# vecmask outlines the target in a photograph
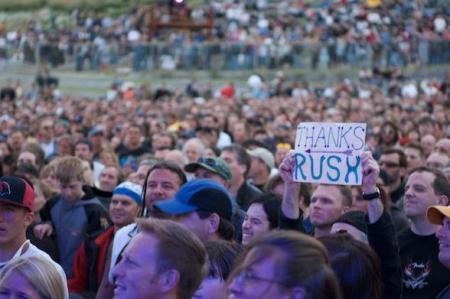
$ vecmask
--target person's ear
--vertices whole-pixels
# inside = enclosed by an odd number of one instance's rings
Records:
[[[162,293],[167,293],[176,288],[180,280],[180,272],[174,269],[164,271],[161,275],[160,273],[158,281],[159,285],[159,291]]]
[[[297,299],[302,299],[306,298],[306,292],[304,288],[300,287],[296,287],[292,289],[292,297],[290,298]]]
[[[34,219],[34,212],[32,212],[26,211],[24,217],[24,223],[27,228],[33,221]]]
[[[220,222],[220,216],[216,213],[212,213],[210,217],[208,219],[208,234],[211,235],[218,231],[219,226]]]

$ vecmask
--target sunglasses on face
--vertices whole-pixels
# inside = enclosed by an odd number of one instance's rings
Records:
[[[214,129],[212,128],[206,127],[202,127],[198,129],[198,132],[210,133],[214,132]]]
[[[382,161],[378,164],[382,167],[385,166],[388,168],[395,168],[400,166],[399,164],[392,162]]]

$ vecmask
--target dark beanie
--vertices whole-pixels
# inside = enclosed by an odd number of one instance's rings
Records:
[[[345,223],[353,226],[366,234],[368,233],[366,218],[366,213],[361,211],[349,211],[340,216],[335,222],[336,223]]]

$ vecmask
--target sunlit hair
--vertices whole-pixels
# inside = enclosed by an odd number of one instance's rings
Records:
[[[328,255],[324,246],[317,240],[309,236],[293,231],[285,231],[273,230],[256,238],[250,242],[240,262],[228,280],[229,283],[243,271],[263,261],[268,258],[273,258],[276,264],[274,276],[281,292],[287,292],[294,288],[302,288],[305,293],[304,299],[341,299],[339,286],[334,274],[328,263]]]
[[[140,219],[137,221],[140,233],[154,235],[158,241],[157,250],[158,261],[156,266],[159,272],[174,269],[178,271],[180,275],[177,291],[178,298],[185,299],[190,299],[201,283],[207,272],[207,256],[205,248],[203,244],[194,233],[177,223],[170,220],[148,218],[146,219]]]
[[[44,179],[49,177],[55,175],[56,171],[56,169],[57,163],[49,163],[42,168],[40,172],[40,179]]]
[[[0,272],[0,287],[3,287],[6,281],[11,275],[15,273],[21,276],[27,280],[41,297],[47,299],[68,299],[67,281],[63,273],[60,273],[53,263],[44,257],[36,255],[38,256],[26,257],[20,257],[16,258],[7,264]]]
[[[111,149],[104,149],[100,154],[101,159],[104,159],[105,157],[106,156],[110,156],[108,157],[112,160],[107,164],[113,164],[119,167],[119,160],[117,154]]]
[[[106,164],[104,167],[104,169],[109,168],[113,168],[117,171],[118,175],[118,180],[117,185],[118,185],[124,181],[125,181],[125,174],[122,169],[121,169],[119,165],[113,164]]]
[[[71,156],[67,156],[60,159],[56,166],[55,176],[58,181],[63,184],[68,184],[72,181],[76,181],[83,182],[83,173],[84,175],[82,160],[76,157]]]

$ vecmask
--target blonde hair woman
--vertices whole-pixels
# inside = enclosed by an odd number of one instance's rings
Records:
[[[29,299],[69,299],[66,279],[49,260],[40,256],[25,257],[19,257],[14,259],[3,268],[0,273],[0,298],[21,298],[24,296]]]

